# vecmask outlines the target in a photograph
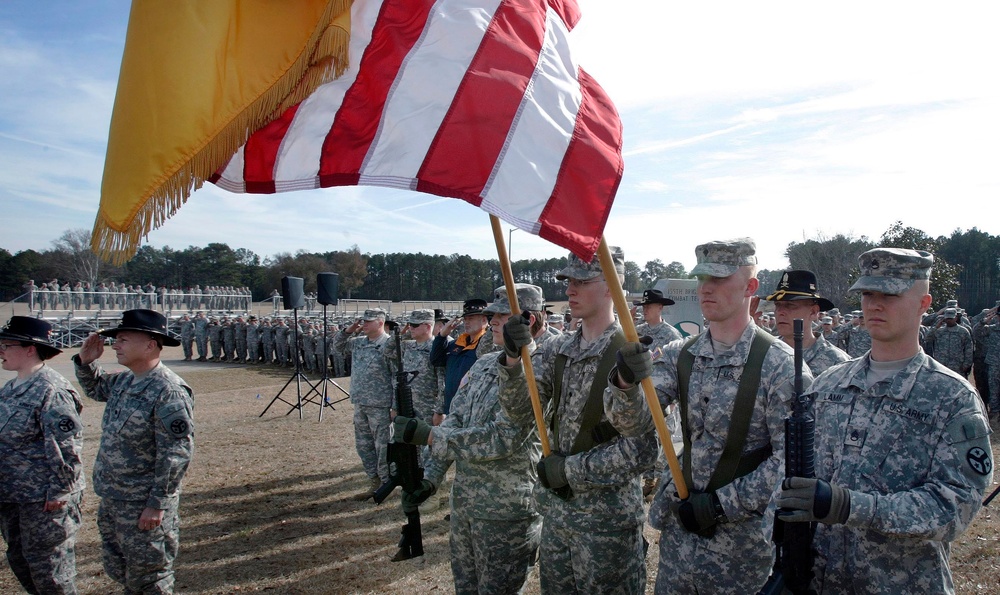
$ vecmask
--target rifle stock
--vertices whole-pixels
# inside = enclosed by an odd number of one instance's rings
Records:
[[[812,546],[815,523],[784,523],[776,510],[772,540],[775,544],[775,563],[771,574],[757,595],[775,595],[786,590],[794,594],[816,593],[811,587],[815,554]],[[815,421],[803,394],[802,362],[803,320],[796,318],[793,322],[794,362],[795,369],[793,407],[791,416],[785,420],[785,477],[815,478],[815,451],[814,447]]]

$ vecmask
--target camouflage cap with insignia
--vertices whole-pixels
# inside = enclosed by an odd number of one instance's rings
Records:
[[[561,281],[569,278],[581,280],[587,280],[603,275],[599,258],[596,254],[589,263],[583,262],[576,254],[571,253],[568,258],[568,263],[566,267],[559,271],[556,275],[556,279]],[[624,275],[624,256],[623,251],[620,247],[614,246],[609,247],[615,267],[617,273]]]
[[[378,319],[385,320],[386,318],[386,313],[384,309],[380,308],[376,308],[372,309],[367,309],[364,311],[363,318],[364,321],[370,321]]]
[[[932,253],[920,250],[893,248],[877,248],[863,253],[859,258],[861,277],[851,286],[850,291],[874,291],[891,295],[897,295],[905,292],[919,280],[929,279],[934,260]]]
[[[544,305],[544,300],[542,290],[539,286],[521,283],[517,283],[515,286],[518,304],[521,311],[533,311],[537,312],[542,310]],[[494,292],[494,300],[484,311],[485,313],[508,314],[512,313],[510,302],[508,298],[507,290],[505,286],[500,286]]]
[[[433,325],[435,321],[435,313],[433,309],[419,309],[417,310],[413,310],[406,320],[406,323],[415,326],[422,324],[429,324]]]
[[[943,317],[946,319],[953,319],[957,318],[957,308],[947,308],[944,310]]]
[[[715,241],[697,246],[695,250],[697,263],[690,273],[689,277],[706,276],[724,278],[734,274],[742,266],[750,266],[758,264],[755,254],[755,242],[749,238],[739,238],[726,241]]]

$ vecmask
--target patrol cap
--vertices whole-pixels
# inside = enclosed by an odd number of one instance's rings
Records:
[[[827,312],[831,317],[833,316],[837,316],[841,315],[839,308],[834,307],[827,311]]]
[[[560,324],[564,323],[564,318],[561,314],[548,314],[547,320],[548,324]]]
[[[435,321],[434,309],[419,309],[412,311],[405,323],[415,326],[422,324],[429,324],[433,325]]]
[[[524,283],[516,283],[515,288],[518,304],[522,311],[542,311],[544,306],[544,301],[542,289],[538,286]],[[484,309],[484,313],[509,314],[512,312],[510,303],[507,292],[506,286],[500,286],[494,292],[494,302]]]
[[[714,241],[697,246],[695,250],[697,261],[696,265],[689,275],[690,277],[707,276],[722,278],[732,275],[742,266],[751,266],[757,264],[757,259],[755,255],[755,242],[749,238],[738,238],[733,240],[721,241]]]
[[[567,266],[555,274],[557,280],[564,280],[568,278],[583,280],[588,280],[603,275],[599,258],[596,254],[589,263],[582,261],[579,257],[572,253],[569,254]],[[615,267],[616,273],[624,275],[624,264],[625,264],[623,251],[620,247],[614,246],[609,247]]]
[[[832,324],[833,322],[832,317],[828,316],[825,316],[821,318],[821,324]]]
[[[934,258],[931,253],[920,250],[893,248],[876,248],[863,253],[859,258],[861,277],[851,286],[850,291],[861,291],[868,290],[893,295],[901,294],[913,286],[916,281],[930,278]]]
[[[954,299],[946,301],[946,307],[951,308],[957,308],[958,306],[958,300]]]
[[[945,309],[943,315],[945,319],[955,319],[957,316],[957,309],[950,307]]]
[[[386,318],[386,313],[384,309],[380,308],[375,308],[371,309],[367,309],[364,311],[363,318],[364,321],[370,321],[380,319],[384,321]]]

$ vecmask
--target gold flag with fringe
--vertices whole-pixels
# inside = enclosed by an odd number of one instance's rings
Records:
[[[288,108],[304,99],[321,84],[339,76],[347,69],[351,0],[296,0],[292,2],[265,0],[137,0],[132,5],[109,135],[99,208],[92,235],[92,248],[103,258],[120,264],[135,255],[141,238],[160,225],[247,141],[248,136]]]

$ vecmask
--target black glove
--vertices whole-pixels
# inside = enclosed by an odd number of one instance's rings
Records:
[[[649,346],[654,340],[649,336],[643,336],[636,342],[627,342],[621,346],[616,355],[618,375],[625,384],[634,385],[652,375],[652,362],[649,352]]]
[[[437,488],[434,483],[429,480],[424,479],[416,490],[411,492],[403,491],[402,498],[402,507],[405,512],[410,512],[417,509],[417,507],[429,498],[436,493]]]
[[[562,499],[567,500],[572,497],[572,490],[568,483],[565,472],[565,456],[559,453],[553,453],[539,461],[536,468],[539,480],[542,486],[550,490],[556,495]]]
[[[776,503],[779,508],[778,515],[782,520],[790,522],[811,522],[815,521],[827,524],[842,524],[846,522],[850,514],[851,503],[849,490],[821,479],[794,477],[783,479],[781,490],[776,499]]]
[[[431,431],[431,426],[424,421],[419,419],[398,415],[393,419],[392,426],[392,437],[394,442],[399,442],[418,445],[426,445]]]
[[[687,499],[681,501],[673,507],[679,522],[687,531],[708,537],[714,533],[718,518],[723,515],[721,505],[715,492],[706,493],[702,492],[692,492]]]
[[[503,327],[504,350],[507,357],[513,359],[519,358],[521,353],[521,348],[531,344],[532,338],[530,328],[530,317],[523,313],[522,314],[510,317]]]

